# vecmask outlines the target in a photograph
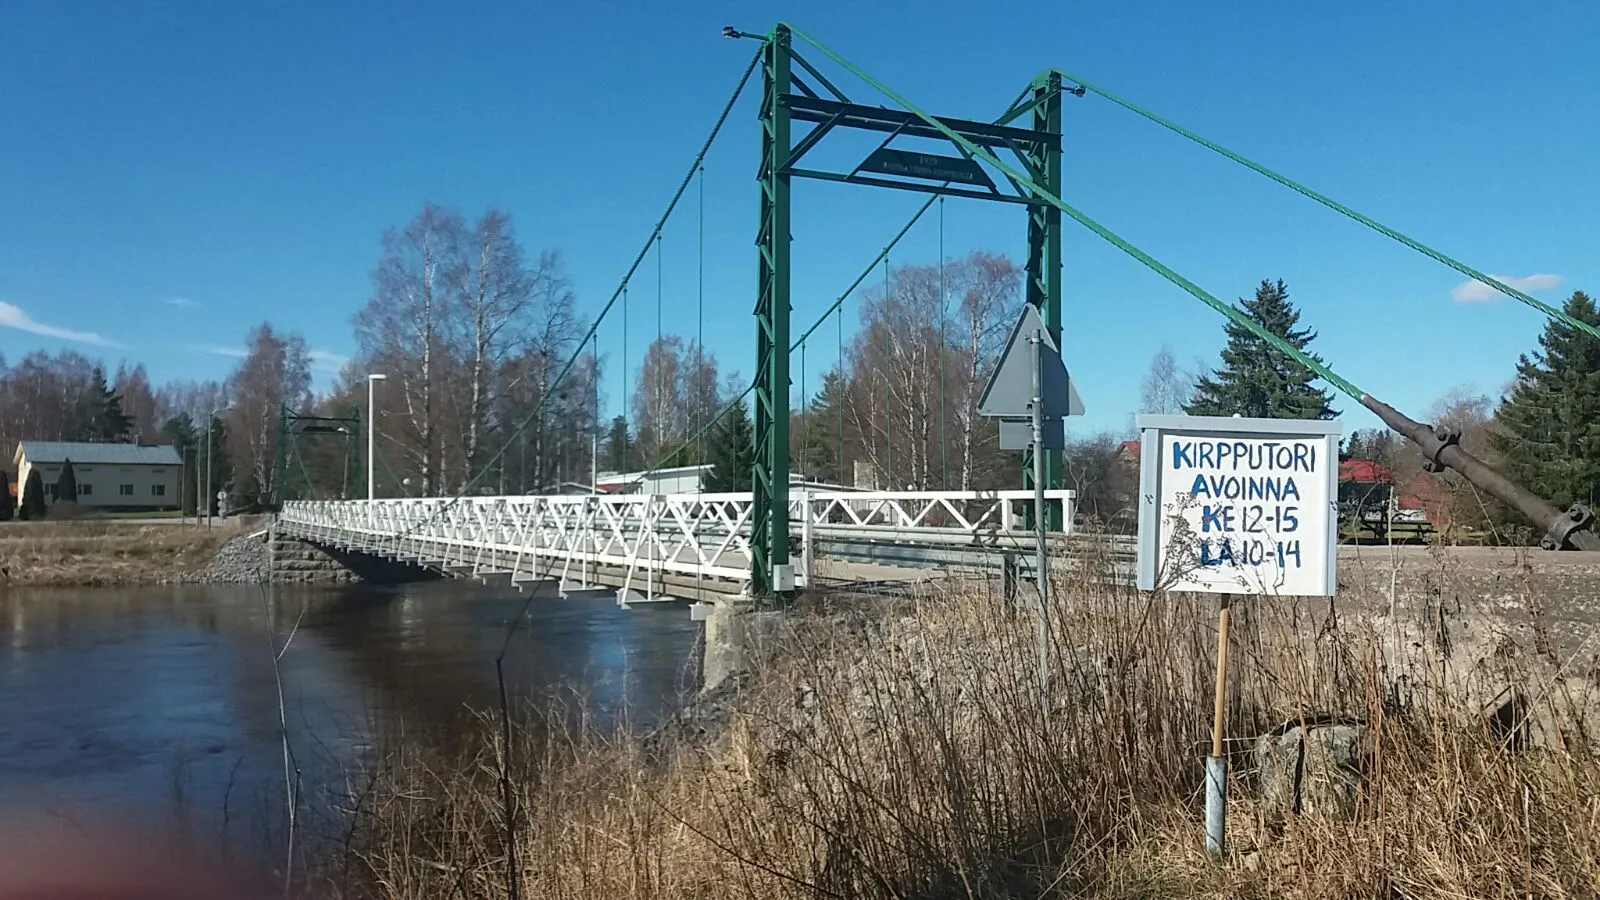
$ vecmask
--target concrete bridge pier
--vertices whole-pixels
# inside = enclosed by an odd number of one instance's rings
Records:
[[[696,603],[691,608],[691,618],[704,623],[704,636],[702,654],[702,692],[711,692],[734,676],[746,673],[759,658],[761,646],[779,627],[783,616],[782,612],[757,610],[755,603],[744,595],[720,597]]]

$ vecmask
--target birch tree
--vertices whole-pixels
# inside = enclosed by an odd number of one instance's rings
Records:
[[[245,359],[229,379],[228,390],[234,401],[226,415],[228,450],[235,469],[233,492],[244,506],[264,506],[275,498],[281,415],[284,408],[305,411],[311,402],[310,356],[305,340],[297,334],[279,335],[269,323],[263,323],[250,332]]]
[[[440,358],[444,351],[444,323],[451,284],[460,284],[464,265],[462,253],[464,227],[460,216],[428,203],[403,230],[390,230],[383,236],[381,257],[373,276],[373,294],[354,318],[357,346],[375,370],[389,375],[386,393],[397,398],[406,427],[394,429],[390,437],[401,445],[409,462],[419,474],[419,488],[424,497],[437,494],[441,486],[443,402],[439,392],[442,385]]]

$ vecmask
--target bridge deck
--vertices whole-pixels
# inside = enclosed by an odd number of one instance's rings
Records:
[[[278,522],[284,533],[348,550],[396,559],[460,575],[522,583],[556,581],[571,589],[610,588],[623,600],[640,601],[662,596],[701,599],[745,593],[751,566],[749,526],[752,505],[749,493],[724,494],[547,496],[287,503]],[[975,560],[978,566],[1000,548],[1022,545],[1032,534],[1022,529],[1022,509],[1033,500],[1033,492],[795,492],[790,497],[791,530],[799,538],[792,563],[798,588],[814,583],[818,548],[841,555],[839,576],[855,579],[917,581],[931,576],[924,573]],[[1070,491],[1051,491],[1046,498],[1062,505],[1070,522],[1076,495]]]

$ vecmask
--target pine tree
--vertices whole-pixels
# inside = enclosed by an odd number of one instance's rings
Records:
[[[9,475],[3,471],[0,471],[0,522],[10,521],[14,517],[16,510],[16,499],[12,492]]]
[[[702,477],[702,490],[711,493],[751,491],[754,459],[753,425],[747,406],[740,401],[723,416],[708,447],[708,454],[712,468]]]
[[[70,459],[65,459],[57,483],[57,502],[76,503],[78,499],[78,490],[75,473]]]
[[[25,520],[40,519],[44,518],[47,512],[44,489],[44,484],[37,468],[31,470],[23,488],[23,495],[22,502],[19,508],[19,518]]]
[[[1223,366],[1216,371],[1200,378],[1184,411],[1192,415],[1317,419],[1330,419],[1338,414],[1331,407],[1330,393],[1315,386],[1316,375],[1243,327],[1230,321],[1225,326],[1228,341],[1221,354]],[[1300,314],[1291,303],[1284,281],[1262,281],[1253,299],[1241,301],[1242,311],[1269,331],[1303,352],[1317,335],[1312,329],[1296,329]]]
[[[1511,479],[1562,508],[1574,502],[1593,504],[1600,495],[1600,340],[1558,320],[1548,322],[1539,340],[1540,350],[1519,358],[1515,386],[1495,414],[1500,427],[1495,439]],[[1600,325],[1600,313],[1591,297],[1578,290],[1565,303],[1566,313],[1590,325]]]

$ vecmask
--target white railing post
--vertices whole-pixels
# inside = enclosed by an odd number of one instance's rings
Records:
[[[803,582],[801,586],[808,588],[813,584],[813,540],[814,542],[812,497],[811,490],[802,490],[800,494],[802,521],[802,574]]]

